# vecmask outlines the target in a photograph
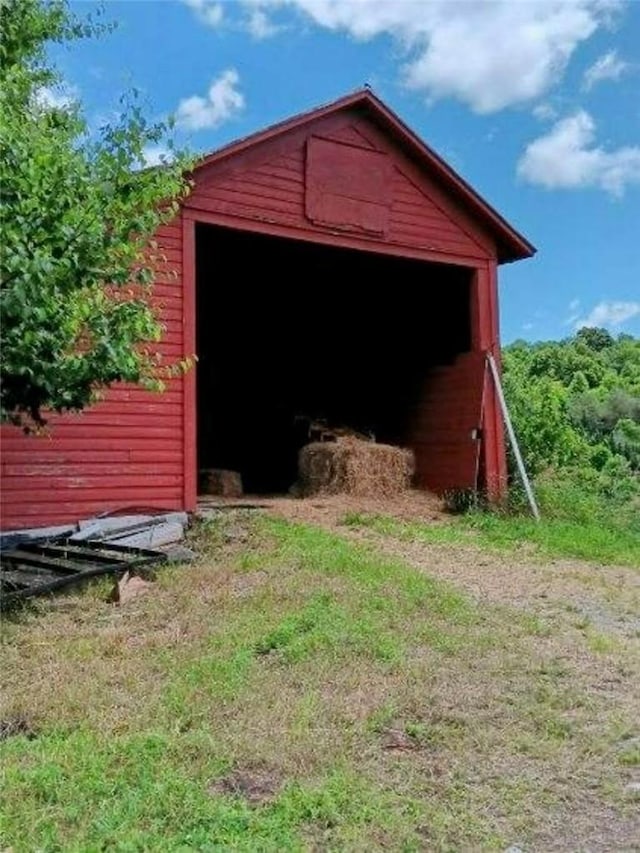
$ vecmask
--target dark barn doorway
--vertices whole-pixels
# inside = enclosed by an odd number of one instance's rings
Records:
[[[378,441],[401,444],[407,441],[408,424],[420,400],[430,368],[448,364],[471,347],[470,292],[472,273],[470,269],[344,249],[200,224],[196,226],[198,468],[220,468],[240,471],[246,493],[285,493],[296,480],[298,451],[308,440],[308,419],[324,419],[328,424],[373,433]]]

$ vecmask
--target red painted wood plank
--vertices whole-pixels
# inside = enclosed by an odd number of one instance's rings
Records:
[[[158,248],[162,255],[162,259],[156,268],[166,270],[167,266],[174,267],[180,267],[182,263],[182,251],[180,245],[168,247],[164,246]]]
[[[121,501],[133,498],[137,500],[145,496],[149,496],[152,490],[164,490],[173,493],[180,493],[182,485],[182,477],[170,475],[163,476],[157,475],[124,477],[120,478],[116,475],[112,477],[81,478],[63,477],[58,476],[33,478],[26,486],[21,479],[8,478],[3,486],[3,502],[11,497],[10,492],[16,490],[25,501],[40,502],[44,504],[52,503],[50,491],[54,490],[58,493],[77,500],[94,500],[98,498],[108,498]],[[18,499],[12,502],[16,505],[22,501]]]
[[[401,231],[409,235],[415,234],[419,236],[424,234],[436,236],[450,241],[462,246],[470,246],[472,250],[483,257],[485,256],[481,249],[457,230],[449,227],[441,220],[426,214],[423,216],[412,213],[404,213],[396,209],[392,209],[390,218],[391,226],[395,231]]]
[[[156,232],[156,239],[159,241],[166,237],[180,237],[181,231],[179,214],[172,222],[163,224],[164,225],[159,226]]]
[[[277,222],[278,215],[285,214],[291,216],[302,217],[302,197],[290,197],[286,199],[279,198],[270,199],[268,195],[240,190],[216,188],[199,194],[193,199],[198,201],[199,206],[204,205],[204,209],[234,210],[257,213],[266,213]]]
[[[152,298],[162,300],[169,305],[175,305],[176,309],[181,306],[183,297],[180,285],[173,283],[157,283],[153,285]]]
[[[274,179],[281,182],[282,188],[290,188],[293,192],[297,188],[304,191],[304,182],[300,164],[275,164],[273,161],[256,168],[251,174],[263,177],[266,179]]]
[[[160,392],[138,388],[124,387],[112,387],[108,393],[108,399],[110,404],[121,403],[128,403],[161,402],[165,406],[175,406],[181,409],[181,389],[177,387],[168,388],[164,391]]]
[[[279,201],[284,205],[295,205],[303,199],[303,188],[297,185],[281,187],[277,185],[277,181],[261,179],[254,180],[238,179],[215,185],[211,185],[201,190],[197,195],[206,198],[218,198],[228,201],[233,201],[238,195],[250,199],[252,203],[261,204],[272,198]]]
[[[250,188],[263,188],[276,193],[280,193],[282,198],[297,197],[304,193],[304,183],[299,175],[286,177],[264,166],[263,170],[255,170],[241,180],[228,181],[218,186],[227,189],[241,190],[245,187]]]
[[[157,236],[157,247],[163,250],[170,248],[181,250],[181,238],[180,233],[175,231],[168,234],[161,234]]]
[[[181,411],[157,411],[151,419],[145,412],[140,412],[135,407],[125,411],[120,410],[109,413],[108,424],[101,419],[90,417],[88,412],[83,421],[69,424],[68,429],[82,429],[87,425],[92,429],[97,428],[102,424],[113,429],[123,427],[137,428],[142,431],[148,427],[151,421],[155,428],[163,427],[168,429],[175,428],[180,429]]]
[[[127,489],[124,493],[101,492],[93,490],[64,490],[65,500],[60,500],[54,504],[46,504],[35,495],[33,501],[26,497],[24,501],[15,501],[10,510],[3,506],[2,513],[2,521],[4,529],[8,527],[7,518],[12,517],[11,526],[43,526],[49,523],[46,519],[54,514],[68,522],[85,519],[95,512],[110,512],[119,509],[147,506],[173,507],[177,508],[181,506],[181,490],[171,487],[166,488],[156,486],[152,497],[148,489]],[[21,516],[25,519],[24,523],[17,521]]]
[[[103,458],[103,454],[122,454],[128,459],[134,459],[138,453],[146,454],[162,457],[165,453],[170,458],[181,452],[181,437],[173,434],[168,438],[154,437],[151,443],[147,435],[129,436],[124,447],[119,437],[114,435],[107,438],[99,438],[94,435],[95,428],[70,434],[63,430],[55,431],[52,438],[26,438],[22,436],[17,439],[2,437],[2,459],[0,466],[6,461],[19,462],[25,458],[32,458],[39,461],[50,457],[58,458],[61,454],[64,459],[69,454],[85,455],[87,459]]]
[[[86,518],[97,512],[102,512],[138,506],[146,506],[164,508],[180,508],[182,496],[179,489],[156,487],[151,498],[148,489],[129,489],[123,494],[110,491],[100,494],[93,491],[68,491],[64,493],[68,500],[60,500],[54,504],[49,505],[44,502],[32,500],[25,494],[24,501],[16,501],[11,510],[3,513],[3,528],[7,530],[9,526],[47,525],[50,517],[56,517],[65,521],[73,521]],[[5,519],[12,519],[11,525],[5,523]],[[24,518],[24,524],[17,521]]]
[[[17,476],[16,472],[20,469],[29,472],[51,465],[62,466],[70,464],[87,463],[94,462],[97,457],[102,464],[124,463],[130,461],[130,452],[126,450],[117,450],[103,451],[97,454],[95,450],[77,448],[64,450],[63,451],[57,442],[48,452],[37,448],[37,457],[31,462],[27,461],[26,447],[19,447],[13,450],[3,449],[0,467],[3,476]]]
[[[154,423],[145,422],[143,426],[120,425],[116,429],[112,424],[98,421],[93,423],[84,422],[65,425],[65,438],[70,439],[74,434],[80,439],[89,434],[95,439],[107,439],[112,441],[116,438],[128,441],[132,438],[141,439],[149,442],[156,439],[169,439],[178,443],[181,439],[181,430],[172,425],[166,425],[158,426]]]
[[[133,448],[128,451],[129,458],[131,462],[151,462],[155,465],[166,462],[179,463],[181,471],[182,470],[183,452],[181,447],[177,447],[173,449],[162,449],[157,447],[153,449],[137,449]]]
[[[116,465],[113,460],[101,456],[100,461],[90,462],[86,459],[74,460],[60,456],[56,461],[42,462],[24,462],[17,464],[5,463],[2,468],[3,478],[3,487],[11,489],[13,484],[21,487],[21,478],[27,478],[27,487],[31,487],[31,483],[57,479],[73,482],[86,481],[99,477],[99,485],[107,487],[112,476],[117,485],[118,478],[145,477],[169,478],[181,472],[181,461],[164,462],[162,466],[162,474],[158,474],[158,469],[154,461],[149,459],[144,462],[135,463],[125,459]]]
[[[354,125],[350,125],[331,132],[327,135],[330,139],[351,144],[356,146],[368,148],[374,150],[372,143],[363,136]]]
[[[434,211],[413,205],[404,204],[395,202],[391,209],[391,215],[395,223],[419,227],[427,225],[443,233],[457,236],[461,235],[461,239],[466,239],[457,228],[436,214]]]

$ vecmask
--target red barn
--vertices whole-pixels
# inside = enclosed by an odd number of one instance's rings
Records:
[[[410,446],[416,452],[416,485],[437,491],[480,486],[495,498],[505,487],[505,455],[502,420],[485,365],[485,353],[499,354],[497,266],[531,256],[535,249],[371,92],[365,89],[222,148],[201,161],[194,173],[194,188],[175,221],[161,229],[157,238],[177,276],[159,278],[154,294],[166,331],[160,350],[171,361],[198,353],[198,369],[171,381],[165,393],[157,394],[133,387],[115,387],[89,411],[51,419],[47,436],[26,436],[14,427],[2,428],[2,528],[63,522],[129,505],[195,509],[199,468],[226,468],[241,471],[248,493],[285,492],[295,478],[299,416],[312,416],[374,432],[378,440]]]

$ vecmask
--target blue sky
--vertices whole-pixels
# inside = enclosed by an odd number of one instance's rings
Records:
[[[233,3],[204,0],[113,0],[104,4],[107,18],[119,23],[113,34],[54,52],[68,92],[82,100],[88,120],[96,126],[117,108],[118,95],[133,85],[142,91],[150,117],[177,116],[177,140],[205,152],[292,114],[333,99],[366,83],[539,249],[535,259],[501,267],[501,319],[503,340],[560,338],[571,334],[581,321],[640,336],[640,3],[615,0],[239,0]],[[97,8],[91,1],[72,4],[80,14]],[[151,162],[163,152],[148,151]]]

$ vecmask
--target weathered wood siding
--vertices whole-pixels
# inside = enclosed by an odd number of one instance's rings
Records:
[[[3,529],[58,523],[131,505],[176,508],[184,506],[183,379],[169,380],[166,392],[161,394],[123,385],[110,390],[102,401],[80,414],[51,417],[45,435],[25,435],[17,427],[3,426],[0,433],[1,525]],[[176,276],[171,278],[159,271],[159,280],[154,286],[154,301],[166,330],[159,348],[167,363],[183,358],[182,230],[180,218],[158,232],[158,242]]]
[[[414,413],[407,438],[416,455],[416,483],[418,487],[441,493],[453,490],[473,489],[476,485],[481,459],[480,431],[482,426],[482,402],[485,385],[485,367],[483,353],[471,352],[459,356],[452,365],[433,367],[425,377],[419,406]]]
[[[437,256],[443,261],[473,263],[474,258],[480,260],[495,257],[495,246],[463,209],[454,205],[443,190],[398,149],[370,120],[355,113],[322,119],[282,140],[264,142],[227,162],[215,162],[199,171],[196,187],[186,203],[187,208],[209,214],[220,224],[264,230],[279,228],[281,234],[304,239],[332,238],[343,245],[349,245],[356,241],[363,248],[398,254]],[[375,151],[388,157],[391,185],[386,233],[356,233],[353,227],[310,221],[305,203],[308,150],[310,139],[333,141],[336,145],[335,157],[340,159],[340,147],[345,149],[344,158],[358,151]],[[365,202],[346,186],[342,202],[346,206]]]

